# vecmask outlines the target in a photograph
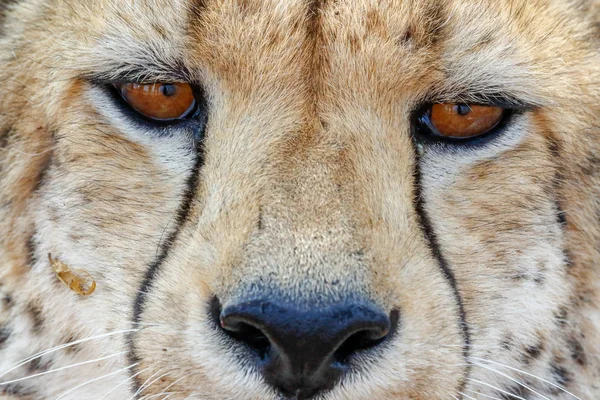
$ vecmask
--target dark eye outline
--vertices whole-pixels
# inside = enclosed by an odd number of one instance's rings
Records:
[[[431,121],[431,109],[435,102],[424,104],[413,113],[412,121],[414,138],[419,142],[432,143],[440,143],[458,146],[474,146],[483,144],[488,141],[497,137],[502,133],[516,115],[522,112],[522,110],[514,109],[491,104],[463,103],[457,103],[455,104],[478,105],[492,107],[503,107],[503,114],[499,121],[492,127],[486,131],[474,136],[466,137],[453,137],[442,135]]]
[[[159,135],[172,133],[173,129],[182,130],[192,130],[195,139],[200,140],[204,133],[208,118],[208,105],[206,96],[201,88],[196,85],[191,85],[195,100],[195,105],[184,116],[174,119],[155,119],[147,116],[134,109],[125,99],[122,95],[118,85],[137,82],[120,81],[120,82],[105,83],[101,86],[109,95],[119,110],[129,119],[141,127],[148,130],[156,130]],[[171,82],[144,82],[147,83],[156,83],[167,84]]]

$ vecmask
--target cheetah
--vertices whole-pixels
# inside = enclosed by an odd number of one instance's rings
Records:
[[[488,400],[600,400],[600,2],[587,0],[0,0],[0,399],[5,400],[185,400]]]

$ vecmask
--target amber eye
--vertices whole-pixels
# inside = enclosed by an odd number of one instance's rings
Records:
[[[174,120],[184,118],[193,113],[196,103],[192,87],[188,84],[184,83],[154,83],[148,84],[126,83],[114,85],[124,100],[136,111],[144,116],[155,120],[164,121]]]
[[[462,104],[433,104],[427,114],[429,128],[433,128],[434,134],[438,136],[460,139],[470,138],[481,135],[490,131],[499,124],[505,114],[505,109],[499,107]]]

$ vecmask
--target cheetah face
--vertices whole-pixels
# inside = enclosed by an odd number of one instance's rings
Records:
[[[587,290],[591,313],[584,328],[570,317],[578,310],[573,294],[597,278],[584,272],[600,230],[590,216],[597,211],[598,169],[591,156],[598,156],[598,46],[593,46],[592,2],[545,1],[363,0],[162,0],[133,2],[49,0],[16,4],[0,46],[0,77],[21,94],[0,94],[0,126],[10,126],[27,148],[45,156],[31,159],[44,173],[27,195],[22,209],[6,209],[6,216],[32,216],[20,231],[32,231],[28,295],[35,296],[55,328],[95,335],[124,332],[92,346],[95,352],[117,354],[111,367],[125,378],[121,387],[89,386],[74,394],[111,398],[316,400],[527,398],[564,399],[593,394],[599,363],[593,339],[598,325],[597,291]],[[49,253],[73,269],[86,270],[98,285],[89,297],[78,296],[56,280],[45,256]],[[65,386],[46,383],[38,398],[54,398],[65,392]],[[8,193],[12,181],[0,177],[0,191]],[[18,222],[5,222],[0,233],[14,228]],[[16,171],[16,159],[4,163]]]

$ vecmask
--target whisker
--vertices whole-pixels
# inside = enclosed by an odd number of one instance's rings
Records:
[[[163,392],[158,394],[147,396],[147,397],[145,396],[141,399],[139,400],[147,400],[161,396],[171,395],[181,393],[181,391],[177,391],[175,392]]]
[[[149,367],[145,368],[131,376],[121,382],[114,387],[106,393],[101,397],[97,400],[101,400],[105,398],[110,394],[116,390],[118,388],[129,381],[130,381],[136,377],[149,369]]]
[[[503,400],[497,397],[492,396],[485,394],[476,392],[472,390],[466,389],[465,390],[478,395],[481,396],[495,400]]]
[[[133,399],[144,391],[148,382],[152,379],[157,375],[161,373],[165,368],[163,367],[157,371],[144,381],[144,382],[138,389],[128,400],[133,400]]]
[[[76,367],[84,365],[101,361],[112,358],[117,357],[126,353],[125,351],[103,357],[74,364],[54,369],[35,374],[20,378],[8,381],[2,382],[1,381],[0,386],[8,385],[14,383],[19,382],[30,379],[49,374]]]
[[[167,386],[158,396],[161,395],[180,393],[180,391],[174,392],[168,392],[169,389],[184,378],[185,377],[181,377],[179,378]],[[146,399],[146,397],[144,397],[140,400],[142,400]]]
[[[539,380],[552,386],[573,397],[578,400],[583,400],[567,390],[563,387],[545,379],[514,367],[497,362],[476,357],[471,356],[470,358],[479,360],[480,361],[486,362],[500,366],[523,374],[534,378]]]
[[[470,381],[489,387],[498,391],[510,397],[510,398],[514,398],[520,400],[527,400],[527,399],[509,392],[497,387],[487,383],[477,380],[473,378],[470,378]]]
[[[467,398],[472,400],[476,400],[476,399],[468,395],[463,392],[459,392],[461,395]]]
[[[126,367],[118,370],[108,374],[92,379],[77,386],[69,390],[58,397],[53,400],[59,400],[64,398],[64,397],[80,388],[89,384],[120,373],[132,368],[136,367],[140,363],[136,363]]]
[[[17,362],[17,365],[1,373],[0,374],[0,378],[20,367],[28,363],[45,355],[50,354],[63,349],[79,344],[108,337],[115,335],[126,333],[139,331],[139,329],[129,329],[125,330],[103,334],[62,344],[35,354]]]
[[[505,377],[523,387],[529,390],[545,400],[552,400],[537,391],[533,388],[508,375],[496,370],[481,363],[475,362],[474,360],[474,364],[478,366],[482,367],[490,371],[498,374]]]
[[[179,378],[167,386],[164,390],[165,391],[166,391],[179,382],[183,379],[185,378],[183,377],[181,377]]]
[[[151,386],[159,380],[169,375],[172,371],[170,371],[156,378],[145,387],[140,393],[140,394],[146,391]]]

